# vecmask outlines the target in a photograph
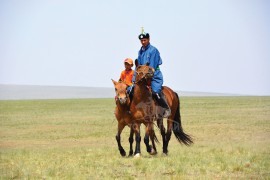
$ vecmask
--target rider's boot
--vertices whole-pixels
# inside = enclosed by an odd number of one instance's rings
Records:
[[[168,105],[164,95],[162,91],[161,93],[153,93],[154,98],[155,98],[158,103],[159,107],[160,105],[164,110],[163,116],[164,118],[168,118],[171,114],[171,110]]]
[[[129,105],[130,103],[128,113],[131,114],[130,110],[130,106],[133,98],[134,93],[134,89],[133,85],[131,86],[129,86],[127,90],[127,93],[129,97],[130,101],[130,102]]]

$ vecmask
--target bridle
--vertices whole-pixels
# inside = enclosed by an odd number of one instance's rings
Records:
[[[145,73],[141,72],[138,72],[136,69],[136,75],[140,76],[141,73],[143,73],[143,77],[142,75],[141,79],[139,79],[139,80],[134,82],[134,84],[136,84],[144,80],[144,78],[145,80],[148,73],[149,75],[149,72]],[[146,65],[143,70],[147,67]]]

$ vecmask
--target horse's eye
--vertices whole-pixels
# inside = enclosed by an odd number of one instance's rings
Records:
[[[116,91],[117,91],[116,87],[115,90]]]

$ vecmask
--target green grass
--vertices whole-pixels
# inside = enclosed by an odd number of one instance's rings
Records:
[[[181,101],[182,124],[185,131],[193,136],[196,143],[189,148],[178,143],[173,134],[169,146],[169,154],[166,158],[162,154],[162,144],[157,145],[159,154],[155,156],[148,155],[142,142],[142,157],[138,159],[132,158],[124,158],[120,156],[115,138],[117,127],[117,122],[114,116],[114,110],[115,104],[113,99],[52,100],[14,101],[0,101],[0,179],[117,179],[121,178],[128,179],[245,179],[270,179],[270,97],[210,97],[206,98],[184,97]],[[128,152],[128,140],[129,130],[127,127],[122,134],[122,141],[124,148]],[[160,134],[156,129],[157,138],[162,141]]]

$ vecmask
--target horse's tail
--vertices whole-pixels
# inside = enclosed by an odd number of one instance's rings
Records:
[[[188,146],[192,144],[193,142],[192,137],[184,132],[181,124],[180,106],[180,101],[177,93],[175,92],[178,102],[177,109],[174,117],[173,124],[173,131],[176,137],[179,142],[184,144]]]

